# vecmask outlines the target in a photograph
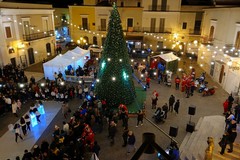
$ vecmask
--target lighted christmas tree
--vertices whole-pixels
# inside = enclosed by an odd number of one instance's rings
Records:
[[[100,99],[106,99],[107,103],[112,107],[117,106],[122,103],[123,104],[131,104],[134,100],[136,95],[134,86],[132,78],[132,71],[129,57],[127,48],[122,29],[120,16],[115,4],[114,2],[113,9],[111,13],[109,22],[108,27],[108,31],[105,42],[100,63],[99,64],[99,68],[98,77],[95,89],[96,93]]]

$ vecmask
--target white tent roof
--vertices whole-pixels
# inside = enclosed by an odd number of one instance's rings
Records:
[[[71,51],[76,53],[79,54],[85,53],[85,52],[89,50],[85,50],[77,46],[75,49],[71,50]]]
[[[179,59],[179,57],[175,56],[171,51],[170,53],[162,54],[154,56],[152,57],[154,58],[159,57],[163,59],[167,62],[173,61]]]

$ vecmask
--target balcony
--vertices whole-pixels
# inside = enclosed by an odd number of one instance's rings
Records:
[[[125,32],[142,32],[142,27],[127,27],[127,29],[122,30]]]
[[[99,26],[98,27],[98,31],[107,31],[107,27]]]
[[[166,11],[169,11],[170,6],[169,5],[163,6],[165,5],[149,5],[148,7],[148,11],[164,11],[162,12]]]
[[[143,31],[142,29],[143,32],[156,33],[164,33],[171,34],[172,32],[172,28],[163,28],[149,27],[143,27]]]
[[[23,35],[23,40],[26,41],[30,41],[39,39],[44,38],[45,38],[49,37],[54,36],[54,30],[49,30],[51,31],[41,32],[35,33],[27,35]]]
[[[197,29],[189,29],[189,34],[192,35],[201,35],[201,30]]]
[[[84,29],[89,30],[90,30],[90,24],[85,24],[87,25],[79,25],[80,30],[86,30]]]

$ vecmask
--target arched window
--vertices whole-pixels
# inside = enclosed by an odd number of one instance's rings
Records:
[[[46,49],[47,55],[51,54],[51,44],[49,43],[46,44]]]
[[[235,48],[236,50],[240,49],[240,31],[238,31],[237,34],[235,42]]]
[[[214,32],[214,26],[211,26],[209,36],[209,41],[213,41],[214,37],[213,38]]]

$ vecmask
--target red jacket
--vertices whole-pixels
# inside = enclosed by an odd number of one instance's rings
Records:
[[[181,80],[179,79],[181,78],[175,78],[175,83],[179,84]]]

